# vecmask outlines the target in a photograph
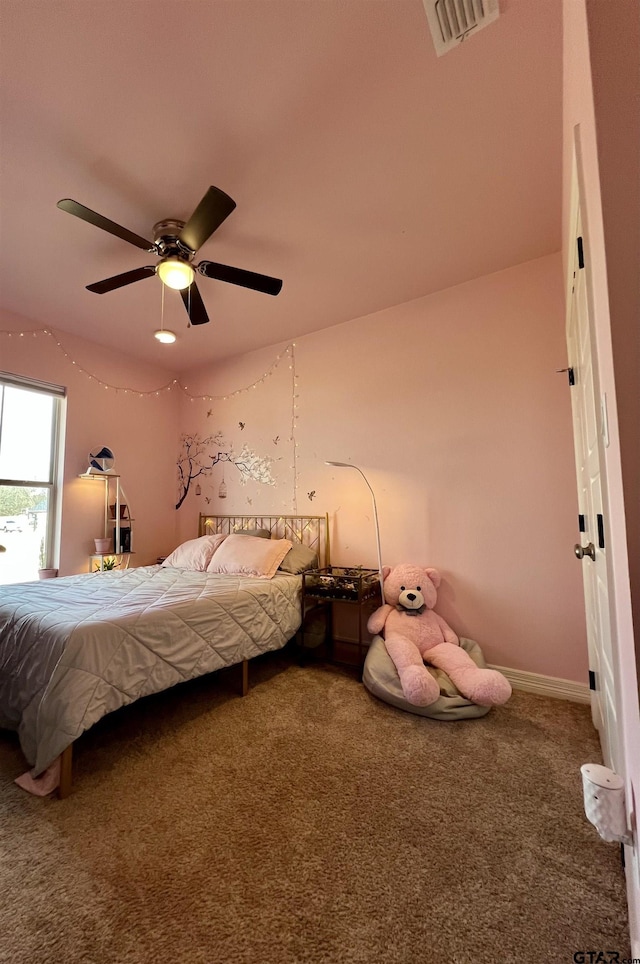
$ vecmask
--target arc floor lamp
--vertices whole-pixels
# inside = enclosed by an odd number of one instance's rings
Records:
[[[385,603],[381,554],[379,525],[376,500],[374,491],[363,471],[356,464],[336,461],[327,461],[324,463],[334,467],[351,468],[357,471],[363,478],[371,494],[373,506],[376,538],[380,586],[382,603]]]

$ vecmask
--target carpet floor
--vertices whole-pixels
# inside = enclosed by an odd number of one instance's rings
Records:
[[[32,798],[11,782],[25,767],[15,735],[0,731],[0,960],[5,964],[330,964],[569,964],[578,950],[618,950],[621,959],[629,955],[624,879],[617,845],[604,843],[584,817],[579,766],[601,758],[587,706],[515,692],[510,702],[478,720],[444,724],[399,711],[372,698],[351,671],[319,663],[302,666],[286,651],[262,657],[250,665],[250,694],[237,697],[237,668],[185,684],[110,715],[81,738],[74,753],[74,793],[66,800]]]

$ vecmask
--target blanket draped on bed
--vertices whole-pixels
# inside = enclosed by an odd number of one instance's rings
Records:
[[[36,777],[70,744],[101,717],[141,697],[285,645],[300,626],[300,577],[279,573],[271,580],[196,572],[153,566],[117,572],[83,575],[3,587],[0,597],[0,726],[18,731],[20,743]]]

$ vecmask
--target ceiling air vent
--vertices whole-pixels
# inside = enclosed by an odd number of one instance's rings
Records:
[[[474,33],[485,27],[498,18],[499,14],[498,0],[423,0],[424,5],[438,57],[461,43]]]

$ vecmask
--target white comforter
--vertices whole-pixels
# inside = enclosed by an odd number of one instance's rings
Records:
[[[271,580],[194,572],[153,566],[0,587],[0,726],[18,731],[23,752],[37,777],[77,736],[106,714],[145,695],[155,693],[187,680],[283,646],[300,626],[300,577],[279,573]]]

